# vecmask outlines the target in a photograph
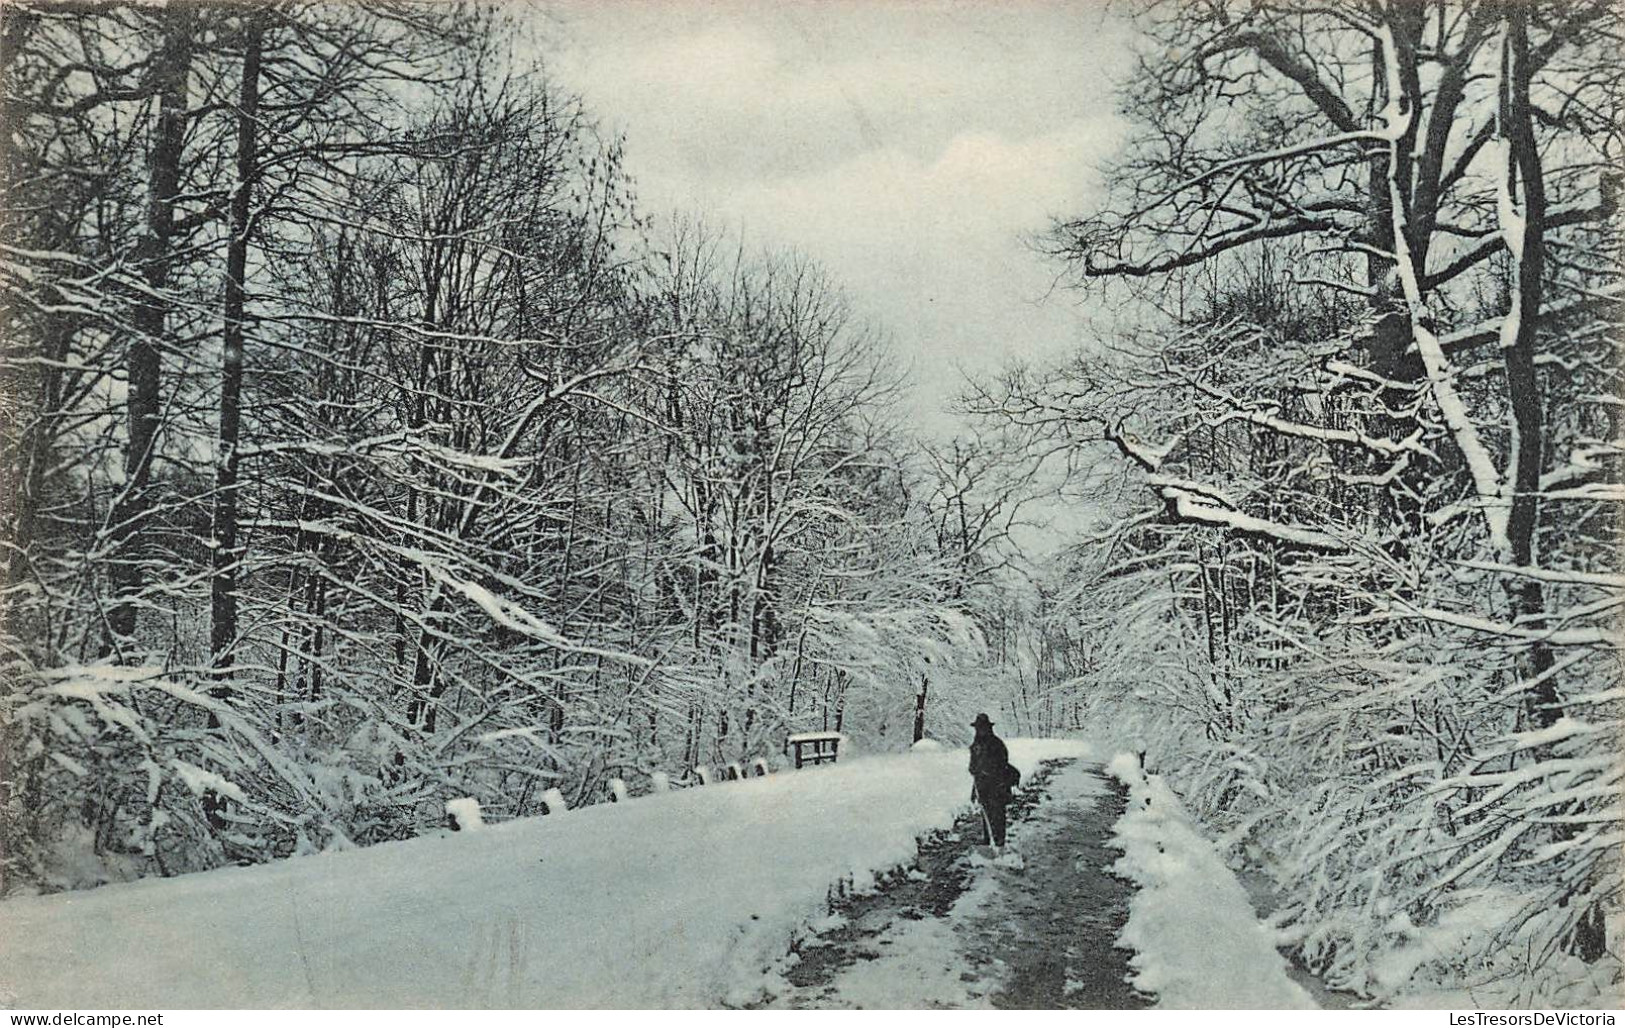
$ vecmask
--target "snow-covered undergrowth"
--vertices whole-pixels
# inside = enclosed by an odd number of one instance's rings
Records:
[[[825,912],[830,886],[844,880],[861,889],[877,872],[912,861],[918,835],[950,823],[969,796],[963,749],[862,758],[827,767],[583,808],[564,817],[532,818],[361,849],[0,903],[0,992],[19,1007],[666,1007],[748,1002],[796,932]],[[1011,759],[1028,774],[1040,760],[1085,753],[1078,742],[1014,740]]]
[[[1158,778],[1145,775],[1136,756],[1119,753],[1108,769],[1129,788],[1128,808],[1115,827],[1112,844],[1125,853],[1113,870],[1138,886],[1119,943],[1133,950],[1134,987],[1157,997],[1159,1006],[1186,1009],[1313,1009],[1316,1005],[1306,991],[1287,977],[1285,960],[1275,947],[1273,935],[1258,922],[1245,891],[1210,842],[1202,836],[1172,792]]]
[[[1483,888],[1460,893],[1434,924],[1418,925],[1402,912],[1391,912],[1384,928],[1393,942],[1371,965],[1369,990],[1383,998],[1385,1007],[1424,1009],[1587,1008],[1618,1007],[1622,1000],[1617,984],[1620,963],[1612,955],[1589,965],[1570,954],[1541,953],[1535,943],[1535,922],[1528,920],[1509,932],[1506,913],[1528,907],[1528,897],[1506,888]],[[1609,925],[1610,938],[1619,938],[1622,924]],[[1490,954],[1471,961],[1462,959],[1464,953]]]
[[[1313,666],[1224,678],[1246,716],[1234,730],[1214,731],[1177,699],[1186,678],[1174,659],[1158,660],[1139,676],[1095,679],[1085,721],[1110,727],[1113,737],[1096,741],[1101,751],[1146,749],[1146,765],[1165,779],[1232,867],[1255,868],[1273,887],[1278,903],[1271,915],[1280,943],[1330,987],[1388,1007],[1567,1008],[1617,1006],[1623,977],[1617,940],[1625,936],[1620,900],[1620,764],[1602,704],[1619,702],[1618,689],[1573,698],[1596,704],[1598,717],[1564,717],[1550,728],[1496,733],[1496,705],[1445,735],[1427,718],[1428,735],[1419,730],[1416,710],[1468,711],[1442,689],[1471,669],[1441,649],[1439,674],[1413,676],[1390,688],[1404,668],[1384,664],[1351,677]],[[1575,925],[1588,908],[1600,911],[1609,948],[1588,963],[1576,955]],[[1115,662],[1146,661],[1129,643],[1161,639],[1140,628]],[[1494,682],[1485,678],[1475,694],[1494,700]],[[1450,738],[1447,766],[1436,759],[1439,741]],[[1291,717],[1267,712],[1293,708]]]
[[[1596,830],[1619,811],[1598,806],[1597,819],[1574,839],[1539,844],[1534,835],[1566,797],[1601,795],[1592,775],[1597,758],[1573,748],[1498,775],[1444,777],[1436,765],[1422,764],[1368,783],[1322,771],[1340,758],[1338,740],[1318,736],[1289,759],[1238,743],[1165,754],[1172,784],[1211,827],[1229,856],[1262,869],[1278,891],[1281,939],[1331,986],[1369,998],[1386,1007],[1569,1008],[1617,1005],[1622,964],[1612,951],[1589,963],[1566,951],[1568,929],[1585,899],[1564,903],[1564,895],[1607,897],[1619,872],[1607,849],[1619,835]],[[1621,938],[1619,908],[1611,904],[1606,937]],[[1491,761],[1499,748],[1487,745],[1473,760]],[[1565,814],[1574,824],[1591,815]]]
[[[1388,824],[1377,812],[1394,817],[1394,808],[1375,805],[1358,785],[1344,781],[1339,792],[1311,781],[1309,767],[1330,767],[1332,746],[1310,750],[1293,765],[1296,781],[1253,748],[1186,737],[1124,715],[1111,720],[1115,729],[1088,737],[1096,752],[1148,752],[1146,760],[1156,788],[1174,793],[1183,813],[1207,837],[1230,868],[1250,868],[1273,887],[1279,905],[1269,918],[1277,945],[1308,967],[1327,987],[1385,1008],[1570,1009],[1618,1006],[1622,963],[1612,951],[1592,964],[1556,949],[1550,924],[1567,913],[1549,899],[1555,887],[1533,876],[1520,887],[1488,882],[1421,894],[1440,871],[1425,876],[1399,858],[1408,851],[1411,860],[1444,851],[1453,840],[1444,823],[1444,807],[1427,806],[1411,820]],[[1625,938],[1625,920],[1616,907],[1607,925],[1608,939]],[[1405,909],[1405,896],[1427,896],[1426,918]]]

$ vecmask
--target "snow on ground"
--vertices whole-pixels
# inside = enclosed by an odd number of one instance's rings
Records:
[[[921,866],[874,895],[843,905],[839,914],[810,924],[796,955],[785,958],[781,979],[764,984],[772,1007],[826,1009],[1124,1008],[1143,1005],[1127,986],[1127,954],[1113,948],[1115,930],[1127,913],[1128,886],[1106,870],[1113,859],[1102,846],[1115,816],[1099,802],[1110,793],[1096,766],[1078,760],[1031,787],[1037,796],[1019,803],[1005,856],[1028,860],[988,859],[979,845],[980,827],[967,815],[952,832],[921,850]]]
[[[1258,921],[1244,889],[1160,778],[1146,776],[1134,756],[1122,753],[1113,759],[1108,769],[1129,788],[1128,808],[1114,829],[1113,845],[1125,854],[1113,868],[1138,886],[1119,943],[1133,950],[1134,987],[1158,997],[1158,1006],[1185,1009],[1312,1009],[1317,1006],[1307,992],[1287,976],[1285,960],[1277,950],[1271,933]]]
[[[698,1007],[747,1002],[801,925],[824,914],[830,884],[849,877],[860,888],[878,871],[912,859],[918,834],[950,824],[969,797],[963,749],[855,759],[831,766],[581,808],[564,817],[534,818],[363,849],[0,903],[0,993],[17,1008],[133,1008]],[[1040,760],[1085,754],[1083,744],[1056,740],[1011,740],[1011,761],[1029,775]]]
[[[981,911],[998,887],[990,875],[980,875],[956,901],[945,917],[894,921],[871,952],[873,959],[863,959],[843,969],[830,996],[819,1000],[815,1006],[830,1008],[867,1009],[990,1008],[986,983],[965,974],[963,927]]]
[[[1416,925],[1402,914],[1391,917],[1387,929],[1401,940],[1371,962],[1366,990],[1388,1009],[1607,1009],[1621,1006],[1619,959],[1610,954],[1589,965],[1570,953],[1550,955],[1539,976],[1530,975],[1521,960],[1538,945],[1530,921],[1507,937],[1507,912],[1522,908],[1523,898],[1502,885],[1463,891],[1432,925]],[[1451,965],[1460,965],[1460,953],[1490,953],[1475,961],[1467,977]],[[1609,939],[1618,939],[1619,924],[1610,925]]]
[[[484,825],[481,809],[477,800],[468,797],[464,797],[445,802],[446,813],[453,818],[459,830],[470,831],[482,829]]]

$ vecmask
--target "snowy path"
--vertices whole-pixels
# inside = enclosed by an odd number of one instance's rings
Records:
[[[878,892],[849,899],[822,927],[821,937],[803,943],[799,957],[783,971],[787,985],[768,1006],[813,1008],[978,1007],[1042,1009],[1143,1007],[1149,1000],[1128,986],[1128,953],[1113,946],[1128,914],[1129,887],[1107,871],[1118,855],[1104,846],[1125,802],[1122,788],[1083,764],[1068,759],[1047,764],[1012,807],[1011,843],[1025,858],[1024,871],[991,864],[974,845],[981,828],[973,816],[962,817],[951,833],[938,835],[921,848],[917,870],[884,884]]]
[[[858,881],[914,859],[917,836],[948,826],[966,804],[965,751],[945,750],[843,761],[835,766],[585,808],[567,814],[343,852],[0,903],[0,1005],[29,1009],[98,1008],[703,1007],[751,1003],[765,967],[782,956],[800,925],[825,913],[831,882]],[[1029,775],[1041,760],[1083,754],[1083,744],[1054,740],[1012,740],[1012,760]]]
[[[1130,756],[1111,762],[1118,779],[1104,778],[1085,744],[1058,740],[1011,740],[1011,753],[1028,786],[1013,808],[1010,840],[1026,868],[986,859],[968,805],[964,750],[925,751],[849,762],[366,849],[0,903],[0,1008],[240,1008],[905,1007],[1124,1008],[1149,1004],[1191,1007],[1311,1007],[1229,869],[1159,779],[1145,779]],[[829,914],[834,883],[847,897]]]

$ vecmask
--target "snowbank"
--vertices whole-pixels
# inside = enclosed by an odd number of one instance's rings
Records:
[[[472,831],[482,829],[484,824],[481,808],[477,800],[467,797],[447,801],[445,805],[446,812],[454,821],[458,829],[464,831]]]
[[[918,834],[950,823],[969,795],[963,749],[855,759],[810,770],[581,808],[564,817],[533,818],[357,850],[0,903],[0,994],[20,1008],[144,1008],[699,1007],[746,1001],[802,923],[824,914],[829,886],[846,877],[861,885],[877,871],[912,860]],[[1027,774],[1044,758],[1085,755],[1081,743],[1013,740],[1011,760]]]
[[[1275,947],[1271,933],[1259,923],[1244,890],[1210,843],[1200,834],[1174,794],[1158,778],[1145,776],[1135,755],[1118,754],[1107,769],[1129,789],[1128,808],[1115,827],[1111,845],[1125,852],[1113,870],[1139,887],[1131,901],[1129,919],[1119,937],[1119,945],[1132,950],[1133,986],[1158,998],[1158,1006],[1185,1009],[1312,1009],[1317,1006],[1307,992],[1287,976],[1285,960]]]

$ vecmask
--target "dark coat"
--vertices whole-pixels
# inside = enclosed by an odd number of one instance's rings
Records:
[[[977,734],[970,748],[969,770],[975,782],[977,795],[985,800],[1007,800],[1012,786],[1007,770],[1009,763],[1006,744],[989,730]]]

